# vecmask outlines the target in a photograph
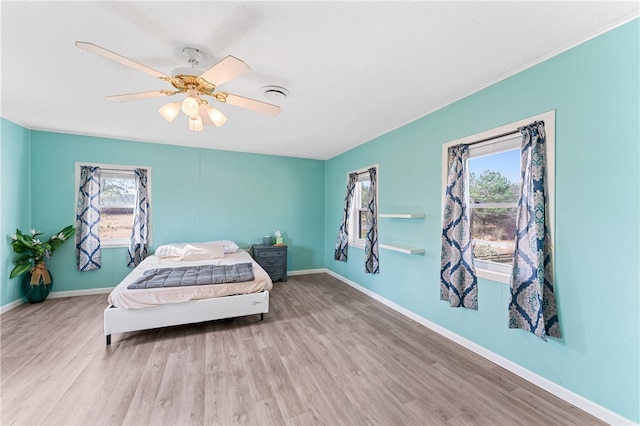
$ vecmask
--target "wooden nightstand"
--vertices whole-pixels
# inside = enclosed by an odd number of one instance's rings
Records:
[[[256,261],[269,275],[272,281],[282,280],[283,281],[287,281],[287,246],[282,244],[282,246],[254,244],[251,248],[251,255]]]

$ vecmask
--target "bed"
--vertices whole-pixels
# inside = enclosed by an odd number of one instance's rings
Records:
[[[252,258],[247,251],[239,249],[234,245],[223,245],[218,242],[187,244],[186,243],[166,245],[157,248],[156,254],[148,257],[126,276],[110,294],[108,300],[109,304],[104,313],[104,333],[106,337],[106,344],[110,346],[112,334],[209,321],[219,319],[259,314],[263,320],[263,315],[269,311],[269,291],[272,287],[272,282],[268,274]],[[148,271],[159,268],[197,267],[201,265],[231,265],[251,262],[254,280],[221,284],[155,288],[147,289],[129,289],[128,287],[142,277]],[[220,254],[213,257],[206,251],[212,251]]]

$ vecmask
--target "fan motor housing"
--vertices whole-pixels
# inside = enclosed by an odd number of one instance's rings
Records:
[[[175,88],[183,92],[187,90],[192,89],[202,94],[208,95],[212,95],[214,91],[216,86],[202,78],[190,75],[181,74],[173,77],[168,80]]]

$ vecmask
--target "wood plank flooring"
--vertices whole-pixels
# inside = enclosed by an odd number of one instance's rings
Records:
[[[517,425],[604,424],[597,419],[397,313],[326,274],[291,276],[288,282],[275,282],[270,301],[271,308],[262,323],[258,316],[114,335],[112,346],[106,347],[102,330],[102,313],[106,305],[106,295],[51,299],[39,305],[23,305],[0,316],[1,390],[0,424],[100,425],[105,424],[242,424],[265,425],[295,424],[358,425]]]

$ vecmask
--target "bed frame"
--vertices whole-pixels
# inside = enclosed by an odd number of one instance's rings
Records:
[[[269,291],[263,291],[258,293],[229,296],[156,306],[140,309],[126,309],[110,306],[104,310],[104,333],[106,337],[106,345],[111,345],[111,334],[165,327],[169,326],[196,323],[214,320],[260,314],[263,321],[263,315],[269,311]]]

